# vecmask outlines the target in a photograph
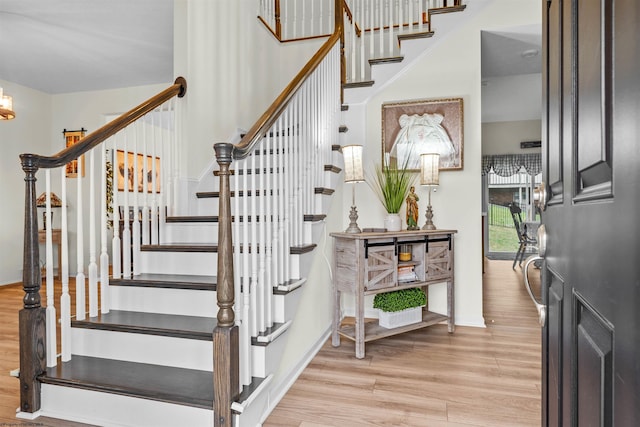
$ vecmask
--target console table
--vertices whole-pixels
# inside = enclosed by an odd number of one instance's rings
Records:
[[[354,234],[339,232],[329,234],[334,238],[333,265],[333,284],[334,306],[332,329],[332,345],[336,347],[340,345],[340,336],[355,341],[356,359],[365,357],[365,342],[429,326],[447,320],[449,334],[454,332],[454,235],[458,230],[416,230],[395,232],[366,232]],[[389,329],[382,327],[376,322],[364,322],[364,296],[410,288],[421,287],[426,291],[429,285],[447,282],[447,314],[443,315],[423,309],[421,322]],[[355,325],[341,325],[341,296],[345,292],[355,295]],[[398,280],[398,267],[411,267],[415,273],[415,278],[409,281]],[[398,254],[401,245],[410,251],[410,260],[400,262]]]

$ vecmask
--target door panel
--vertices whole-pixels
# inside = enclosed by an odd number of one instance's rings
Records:
[[[543,79],[545,110],[543,117],[544,182],[550,182],[551,199],[541,218],[548,234],[543,272],[543,297],[547,312],[546,325],[543,329],[543,426],[640,426],[640,248],[640,147],[640,0],[544,0],[543,32],[546,36]]]
[[[592,0],[578,2],[577,22],[573,30],[578,32],[572,36],[577,42],[577,60],[578,70],[575,76],[577,91],[576,97],[577,105],[577,137],[574,141],[577,155],[576,197],[574,201],[592,200],[611,196],[611,113],[612,47],[613,39],[611,35],[612,21],[612,0]]]
[[[577,395],[573,397],[577,404],[576,412],[578,425],[596,425],[609,426],[613,425],[612,403],[613,399],[613,327],[585,302],[579,294],[574,294],[575,322],[576,339],[573,364],[575,367],[574,384],[572,388]]]
[[[563,381],[562,374],[563,354],[562,350],[563,334],[564,284],[561,278],[556,275],[551,271],[546,269],[547,277],[542,283],[550,283],[546,288],[546,295],[543,294],[544,301],[548,308],[548,314],[545,332],[549,339],[545,341],[546,347],[546,352],[544,347],[542,353],[546,355],[547,361],[543,360],[543,364],[548,365],[548,374],[546,378],[547,384],[543,384],[543,388],[548,391],[548,396],[543,397],[547,403],[548,410],[548,414],[543,414],[543,419],[547,422],[543,425],[562,427],[562,397],[563,391],[562,387]]]
[[[547,56],[549,65],[547,69],[543,71],[543,77],[547,82],[547,89],[545,99],[548,99],[548,110],[542,121],[546,123],[546,138],[549,143],[543,147],[543,157],[546,161],[546,176],[552,190],[552,196],[549,202],[550,205],[562,202],[563,191],[562,180],[562,167],[563,163],[562,146],[562,81],[562,1],[558,0],[548,4],[549,9],[548,18],[548,29],[543,36],[543,42],[548,48]]]

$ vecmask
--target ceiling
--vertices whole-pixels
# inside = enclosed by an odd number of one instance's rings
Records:
[[[173,81],[173,0],[0,0],[0,78],[18,84],[52,94],[126,87]],[[541,51],[540,26],[512,27],[504,31],[483,31],[481,36],[482,56],[482,77],[484,82],[506,76],[541,72],[541,56],[523,57],[522,52],[534,50]]]
[[[12,82],[47,93],[54,94],[135,86],[168,82],[173,81],[173,0],[0,0],[0,79]]]
[[[482,78],[499,77],[514,75],[541,73],[542,69],[541,55],[542,51],[541,43],[541,27],[536,25],[509,28],[508,31],[481,31],[481,68]]]

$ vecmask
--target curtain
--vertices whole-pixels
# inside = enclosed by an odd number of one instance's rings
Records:
[[[482,156],[482,164],[481,171],[483,176],[493,169],[494,173],[502,177],[508,177],[517,173],[523,168],[529,175],[534,176],[542,172],[541,153],[532,153],[530,154],[518,154],[490,155]]]

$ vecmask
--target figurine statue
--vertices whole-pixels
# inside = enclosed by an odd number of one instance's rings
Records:
[[[417,224],[419,213],[418,203],[419,199],[415,192],[415,187],[411,185],[410,191],[406,199],[406,214],[407,230],[418,230],[419,228]]]

